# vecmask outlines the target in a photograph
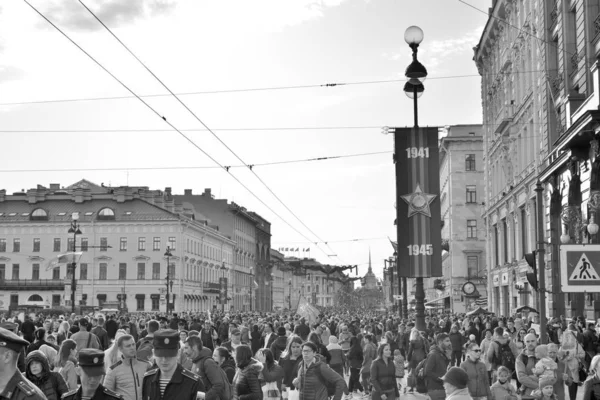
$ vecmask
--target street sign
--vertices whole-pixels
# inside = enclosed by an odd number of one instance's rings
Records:
[[[395,164],[397,181],[396,194],[397,219],[396,223],[398,241],[397,248],[398,273],[400,277],[414,278],[419,277],[442,277],[441,218],[438,133],[438,127],[416,128],[395,128]]]
[[[561,261],[561,284],[563,292],[598,292],[600,289],[600,245],[561,245],[560,251]]]

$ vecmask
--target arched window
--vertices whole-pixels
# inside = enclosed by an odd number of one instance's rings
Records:
[[[48,215],[46,211],[44,209],[38,208],[32,212],[30,217],[32,221],[33,220],[48,220]]]
[[[43,299],[40,295],[34,294],[35,295],[31,295],[28,299],[29,302],[39,302],[43,301]]]
[[[114,220],[115,218],[115,214],[113,210],[109,208],[102,208],[98,213],[98,219],[101,220]]]

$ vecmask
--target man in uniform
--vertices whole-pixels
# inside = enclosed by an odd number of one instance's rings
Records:
[[[180,337],[176,330],[166,329],[155,332],[153,340],[154,356],[158,368],[148,371],[144,376],[142,387],[142,400],[196,400],[199,391],[205,392],[204,386],[200,380],[199,376],[183,368],[178,362],[178,353]]]
[[[18,370],[17,365],[19,354],[23,348],[29,345],[29,343],[14,333],[4,328],[0,328],[0,400],[45,400],[46,398],[39,388],[32,383]]]
[[[102,386],[102,381],[105,373],[104,358],[104,352],[97,349],[83,348],[78,353],[78,364],[76,371],[81,381],[80,388],[63,394],[62,400],[79,400],[83,399],[98,400],[123,400],[122,396]]]

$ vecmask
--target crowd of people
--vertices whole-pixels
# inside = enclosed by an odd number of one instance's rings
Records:
[[[459,400],[576,399],[580,390],[584,400],[600,398],[600,323],[587,321],[581,317],[566,320],[563,316],[549,320],[546,337],[542,338],[535,315],[517,315],[507,318],[485,313],[471,316],[446,313],[426,315],[424,328],[416,329],[414,318],[401,318],[397,314],[329,308],[310,320],[294,313],[261,313],[255,312],[147,314],[143,313],[116,315],[25,315],[22,322],[18,317],[2,318],[0,325],[0,399],[42,398],[47,400],[118,398],[127,400],[264,399],[315,400],[356,398],[390,400],[421,393],[432,400],[445,399]]]

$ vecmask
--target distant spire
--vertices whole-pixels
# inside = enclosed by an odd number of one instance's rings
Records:
[[[371,254],[370,245],[369,248],[369,259],[368,266],[369,264],[368,269],[368,274],[373,274],[372,269],[371,258]]]

